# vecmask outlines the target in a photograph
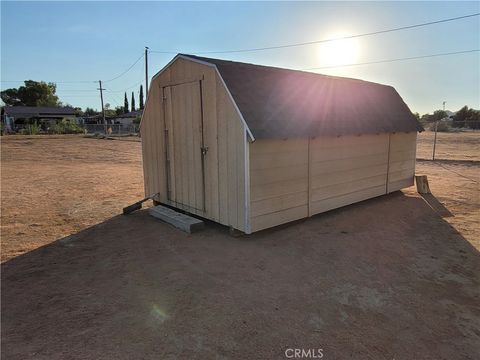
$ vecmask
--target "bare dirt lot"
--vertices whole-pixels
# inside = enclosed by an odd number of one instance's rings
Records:
[[[2,356],[6,359],[185,359],[190,358],[283,359],[288,348],[323,349],[324,359],[476,359],[480,350],[480,235],[478,223],[480,213],[478,149],[480,138],[478,134],[472,141],[471,158],[439,156],[439,162],[418,161],[416,173],[428,175],[433,196],[422,198],[411,188],[313,217],[304,221],[242,237],[230,237],[224,227],[209,222],[204,231],[191,235],[183,233],[141,211],[126,217],[119,215],[122,206],[143,196],[140,143],[76,138],[2,138],[2,297]],[[428,144],[428,133],[420,135],[418,155]],[[460,142],[462,134],[454,134],[449,142]]]
[[[442,132],[437,132],[436,159],[447,160],[476,161],[480,161],[480,131],[475,131],[450,133]],[[426,131],[418,134],[417,147],[417,158],[431,160],[432,158],[434,138],[434,132]]]
[[[56,239],[75,233],[92,225],[97,224],[119,213],[122,207],[143,197],[143,179],[141,157],[141,142],[135,141],[90,139],[77,136],[14,136],[2,138],[1,152],[2,244],[1,262],[51,242]]]

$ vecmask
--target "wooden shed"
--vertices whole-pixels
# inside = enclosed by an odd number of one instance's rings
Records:
[[[231,227],[246,233],[251,233],[412,186],[415,168],[416,136],[422,128],[394,88],[376,83],[299,71],[179,54],[152,79],[141,124],[145,193],[149,195],[157,193],[156,201]]]

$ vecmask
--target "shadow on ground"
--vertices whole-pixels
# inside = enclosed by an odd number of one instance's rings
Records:
[[[285,358],[284,351],[289,348],[323,349],[324,359],[476,359],[480,348],[480,255],[461,235],[438,215],[422,198],[395,193],[314,217],[293,225],[268,230],[246,237],[231,237],[224,227],[209,222],[205,231],[191,235],[183,233],[150,217],[144,210],[129,216],[117,217],[2,264],[2,355],[7,359],[121,359],[144,358],[161,359],[214,358],[255,359]]]
[[[421,195],[422,197],[425,201],[437,214],[443,218],[448,217],[453,217],[454,215],[432,194],[431,193],[429,194],[423,194]]]

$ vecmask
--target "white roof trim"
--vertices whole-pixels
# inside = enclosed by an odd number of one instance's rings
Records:
[[[178,57],[195,62],[201,64],[215,68],[217,74],[221,80],[226,90],[229,97],[233,103],[236,110],[241,119],[246,130],[252,142],[256,141],[248,126],[243,116],[236,103],[231,94],[229,89],[226,84],[218,69],[216,65],[211,63],[200,60],[183,55],[178,54],[180,55],[175,56]]]
[[[247,132],[252,142],[254,142],[255,138],[251,132],[243,116],[231,94],[229,89],[227,86],[216,65],[210,64],[215,67],[216,72],[221,80],[223,85],[227,92],[237,112],[240,117]]]
[[[179,56],[180,55],[177,55],[169,62],[159,71],[153,76],[151,80],[148,88],[151,90],[151,88],[153,81],[171,65]],[[147,107],[149,103],[149,99],[151,91],[148,91],[147,96],[145,102],[144,111],[143,111],[139,126],[139,131],[140,131],[143,120],[143,118],[146,112]]]
[[[211,63],[200,60],[181,54],[177,54],[173,59],[151,78],[150,87],[151,89],[151,85],[156,78],[162,73],[175,61],[180,58],[198,63],[204,65],[209,66],[214,68],[222,83],[227,92],[227,93],[233,104],[235,109],[241,120],[250,138],[251,142],[255,142],[255,138],[249,128],[243,116],[231,94],[229,89],[226,84],[218,69],[216,65]],[[149,92],[146,99],[144,112],[143,112],[141,122],[143,119],[143,114],[145,114],[150,94]]]

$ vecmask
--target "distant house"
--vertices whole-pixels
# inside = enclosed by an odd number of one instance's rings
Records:
[[[129,125],[131,125],[136,118],[141,118],[143,111],[144,110],[138,110],[136,111],[130,112],[123,114],[119,115],[116,117],[112,119],[114,124]]]
[[[75,109],[68,107],[42,107],[20,106],[5,106],[2,111],[4,123],[7,129],[14,130],[24,127],[27,124],[31,124],[35,122],[46,127],[56,124],[63,119],[67,119],[72,121],[76,121],[76,114]]]

